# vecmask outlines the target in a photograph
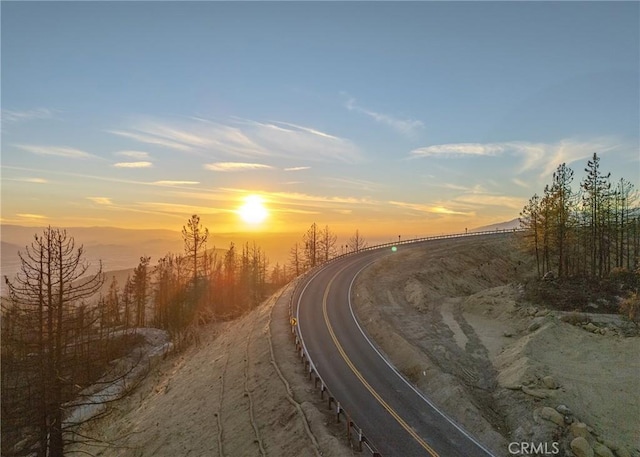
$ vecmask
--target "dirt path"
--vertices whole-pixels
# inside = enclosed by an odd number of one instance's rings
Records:
[[[89,452],[97,456],[173,457],[178,456],[348,456],[352,452],[329,425],[332,416],[305,375],[292,341],[288,319],[288,302],[291,290],[287,288],[276,305],[275,296],[247,315],[234,322],[208,326],[204,329],[196,346],[159,364],[144,383],[132,396],[111,406],[111,415],[84,429],[83,433],[98,437],[103,443],[75,447],[69,450]]]

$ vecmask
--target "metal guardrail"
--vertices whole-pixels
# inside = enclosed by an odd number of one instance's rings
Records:
[[[329,410],[335,404],[336,420],[339,424],[341,416],[345,418],[347,438],[349,442],[353,447],[353,438],[356,438],[356,449],[361,452],[365,447],[373,457],[381,457],[381,455],[351,418],[348,412],[343,409],[339,400],[332,395],[327,385],[318,372],[307,350],[301,335],[294,310],[293,299],[299,295],[300,289],[307,279],[313,277],[316,273],[329,264],[343,258],[363,252],[393,247],[398,245],[417,244],[422,242],[445,239],[463,238],[487,235],[508,234],[522,232],[522,229],[512,229],[508,230],[496,230],[454,234],[438,235],[404,240],[374,245],[355,251],[342,254],[320,264],[298,276],[295,280],[296,284],[289,300],[289,314],[292,334],[294,338],[297,351],[310,380],[314,381],[314,388],[318,389],[318,384],[322,400],[326,392]]]

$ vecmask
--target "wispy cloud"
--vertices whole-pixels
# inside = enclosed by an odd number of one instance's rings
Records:
[[[128,150],[124,150],[122,151],[118,151],[114,153],[114,155],[134,159],[140,160],[149,159],[150,157],[149,153],[144,151]]]
[[[273,169],[273,167],[268,165],[256,163],[234,162],[219,162],[215,163],[204,164],[204,168],[211,171],[228,172],[242,171],[257,170],[266,170]]]
[[[107,132],[120,136],[132,139],[139,142],[164,147],[170,149],[187,152],[193,150],[190,146],[174,141],[168,139],[162,136],[158,136],[144,132],[120,130],[109,130]]]
[[[472,156],[481,157],[508,155],[521,158],[521,165],[518,170],[519,173],[531,170],[541,170],[541,176],[548,176],[561,163],[571,163],[589,157],[593,152],[604,153],[616,150],[622,145],[612,138],[596,138],[588,140],[565,139],[555,143],[535,143],[522,141],[487,143],[454,143],[434,145],[415,149],[410,152],[410,158],[427,158],[431,157],[450,158],[468,157]]]
[[[418,120],[401,118],[373,111],[357,105],[355,98],[349,98],[346,103],[345,106],[348,110],[364,114],[379,123],[384,124],[392,128],[402,134],[412,134],[424,128],[424,123]]]
[[[338,187],[361,190],[366,191],[371,191],[381,186],[381,184],[373,181],[358,179],[350,178],[346,178],[328,177],[324,180],[331,183],[332,187]]]
[[[474,206],[493,206],[510,208],[516,210],[521,210],[525,202],[523,198],[492,194],[486,193],[488,194],[467,194],[456,197],[454,201],[458,203],[462,203]]]
[[[3,178],[8,181],[10,181],[8,180],[14,181],[30,183],[39,184],[44,184],[49,182],[48,180],[41,178],[17,178],[13,179],[9,178]]]
[[[161,181],[156,181],[151,183],[151,184],[161,186],[172,186],[193,185],[197,185],[201,183],[197,181],[193,181],[169,180],[159,180]]]
[[[111,199],[107,197],[85,197],[89,200],[99,205],[105,205],[109,206],[114,204],[113,203]]]
[[[13,146],[23,150],[34,154],[43,155],[63,157],[65,158],[82,159],[93,158],[93,155],[81,150],[67,147],[49,146],[34,145],[18,144],[13,145]]]
[[[186,121],[172,122],[165,121],[161,122],[145,120],[134,122],[130,128],[124,129],[109,130],[110,133],[128,138],[143,143],[159,146],[177,151],[207,156],[221,156],[247,158],[270,157],[298,158],[303,156],[312,160],[324,161],[328,160],[350,162],[358,160],[361,154],[358,148],[350,141],[310,127],[306,127],[291,123],[275,121],[267,123],[235,118],[229,119],[226,123],[210,121],[200,118],[190,118]]]
[[[234,212],[230,209],[225,209],[208,206],[201,206],[162,202],[139,202],[138,205],[143,208],[148,208],[157,212],[173,214],[189,214],[187,215],[196,214],[205,215]]]
[[[39,220],[47,219],[47,216],[38,214],[24,213],[17,213],[16,216],[17,216],[24,219]]]
[[[149,168],[153,166],[152,162],[144,161],[137,161],[135,162],[120,162],[113,164],[114,167],[121,168]]]
[[[388,203],[395,206],[407,209],[418,212],[433,214],[456,215],[471,216],[475,213],[471,212],[457,211],[456,210],[439,205],[429,205],[412,203],[408,202],[394,201],[389,201]]]
[[[2,109],[1,116],[2,122],[19,122],[42,119],[49,119],[53,117],[53,111],[45,108],[34,108],[36,109],[24,110],[21,111],[15,110]]]
[[[282,169],[287,172],[300,171],[307,170],[311,168],[312,167],[306,166],[300,166],[296,167],[289,167]]]
[[[475,156],[493,156],[501,154],[513,148],[517,147],[517,143],[491,143],[487,144],[477,143],[455,143],[451,144],[444,144],[436,145],[414,149],[410,153],[411,157],[452,157]]]

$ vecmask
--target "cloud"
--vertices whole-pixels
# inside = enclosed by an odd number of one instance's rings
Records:
[[[102,205],[112,205],[113,203],[110,198],[106,197],[85,197],[89,200],[97,204]]]
[[[295,159],[302,157],[313,160],[324,161],[328,160],[346,162],[358,160],[361,154],[358,148],[349,140],[337,137],[313,128],[277,121],[266,123],[234,118],[225,123],[210,121],[199,118],[191,118],[187,121],[181,121],[179,125],[173,125],[167,122],[141,121],[134,123],[131,128],[125,129],[109,130],[110,133],[132,139],[142,143],[151,144],[182,152],[208,156],[225,156],[237,158],[280,157]]]
[[[452,157],[475,156],[495,156],[507,152],[513,143],[491,143],[487,144],[475,143],[456,143],[452,144],[443,144],[424,147],[412,150],[409,154],[413,157]]]
[[[289,172],[294,171],[298,171],[307,170],[311,168],[312,167],[306,166],[299,166],[297,167],[292,167],[284,168],[284,171]]]
[[[365,115],[373,119],[377,122],[389,126],[401,134],[413,134],[415,131],[424,129],[424,125],[422,121],[411,119],[402,119],[386,114],[375,112],[356,105],[356,102],[354,98],[349,98],[345,105],[348,110],[357,112]]]
[[[41,178],[17,178],[15,179],[5,178],[6,180],[10,180],[14,181],[31,183],[38,184],[45,184],[49,182],[48,180]]]
[[[197,185],[201,183],[197,181],[192,181],[170,180],[162,180],[160,181],[156,181],[151,183],[151,184],[161,186],[170,186],[191,185]]]
[[[230,172],[240,171],[257,170],[262,170],[273,169],[273,167],[268,165],[255,163],[233,162],[219,162],[215,163],[204,164],[204,168],[211,171]]]
[[[42,155],[56,156],[60,157],[78,159],[84,159],[96,157],[86,152],[73,148],[65,147],[47,146],[16,144],[14,146],[25,151],[35,154]]]
[[[114,155],[136,159],[141,160],[145,159],[149,159],[150,157],[149,153],[142,151],[129,150],[126,150],[122,151],[118,151],[114,153]]]
[[[428,205],[405,202],[395,201],[388,201],[389,204],[414,211],[427,213],[432,214],[458,215],[471,216],[474,214],[472,212],[468,212],[458,211],[439,205]]]
[[[328,177],[324,180],[331,182],[332,187],[340,187],[345,188],[356,189],[366,191],[371,191],[381,186],[380,182],[376,182],[351,178],[342,178]]]
[[[148,168],[153,167],[153,163],[146,161],[138,161],[136,162],[121,162],[113,164],[114,167],[121,168]]]
[[[454,199],[455,202],[462,203],[474,206],[494,206],[510,208],[516,210],[521,210],[527,200],[520,197],[512,197],[503,195],[487,194],[467,194],[459,196]]]
[[[33,219],[38,220],[47,219],[47,216],[42,215],[38,214],[24,213],[17,213],[16,216],[26,219]]]
[[[45,108],[35,108],[35,109],[19,111],[3,109],[1,115],[2,122],[18,122],[42,119],[49,119],[53,117],[53,111]]]
[[[410,152],[410,158],[426,158],[430,157],[453,158],[476,156],[477,157],[489,157],[507,155],[521,158],[521,164],[517,172],[521,173],[532,170],[541,170],[541,176],[548,176],[562,163],[570,164],[578,160],[585,159],[593,154],[593,152],[604,153],[619,149],[622,145],[612,138],[605,137],[586,140],[566,139],[553,143],[537,143],[520,141],[487,143],[454,143],[434,145],[415,149]]]
[[[190,146],[179,143],[160,136],[155,136],[155,135],[142,132],[118,130],[108,130],[107,132],[120,136],[132,139],[140,142],[159,146],[180,151],[189,151],[193,149]]]
[[[151,209],[155,212],[174,214],[184,214],[189,215],[196,214],[205,215],[225,213],[233,212],[233,210],[216,208],[209,206],[201,206],[180,204],[163,202],[141,202],[137,203],[142,207],[147,207]]]

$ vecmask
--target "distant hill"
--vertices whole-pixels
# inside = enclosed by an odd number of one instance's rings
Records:
[[[185,251],[181,232],[176,230],[156,229],[128,229],[109,227],[69,227],[64,229],[75,239],[76,247],[83,246],[86,260],[95,266],[102,260],[103,271],[116,271],[129,270],[138,265],[141,256],[151,256],[151,266],[156,264],[158,259],[169,253],[181,254]],[[254,242],[263,250],[269,260],[270,268],[277,263],[283,264],[288,261],[289,251],[296,241],[300,241],[303,234],[277,233],[232,233],[217,234],[209,227],[210,232],[207,247],[216,250],[219,256],[223,257],[231,242],[235,244],[239,256],[245,243],[252,246]],[[34,235],[41,233],[45,227],[30,227],[2,224],[0,228],[0,262],[1,274],[13,278],[20,268],[18,251],[24,252],[26,247],[32,243]],[[0,287],[5,292],[4,280]]]
[[[515,228],[519,228],[520,226],[519,218],[516,218],[509,221],[483,226],[468,230],[471,232],[492,231],[495,230],[512,230]]]

